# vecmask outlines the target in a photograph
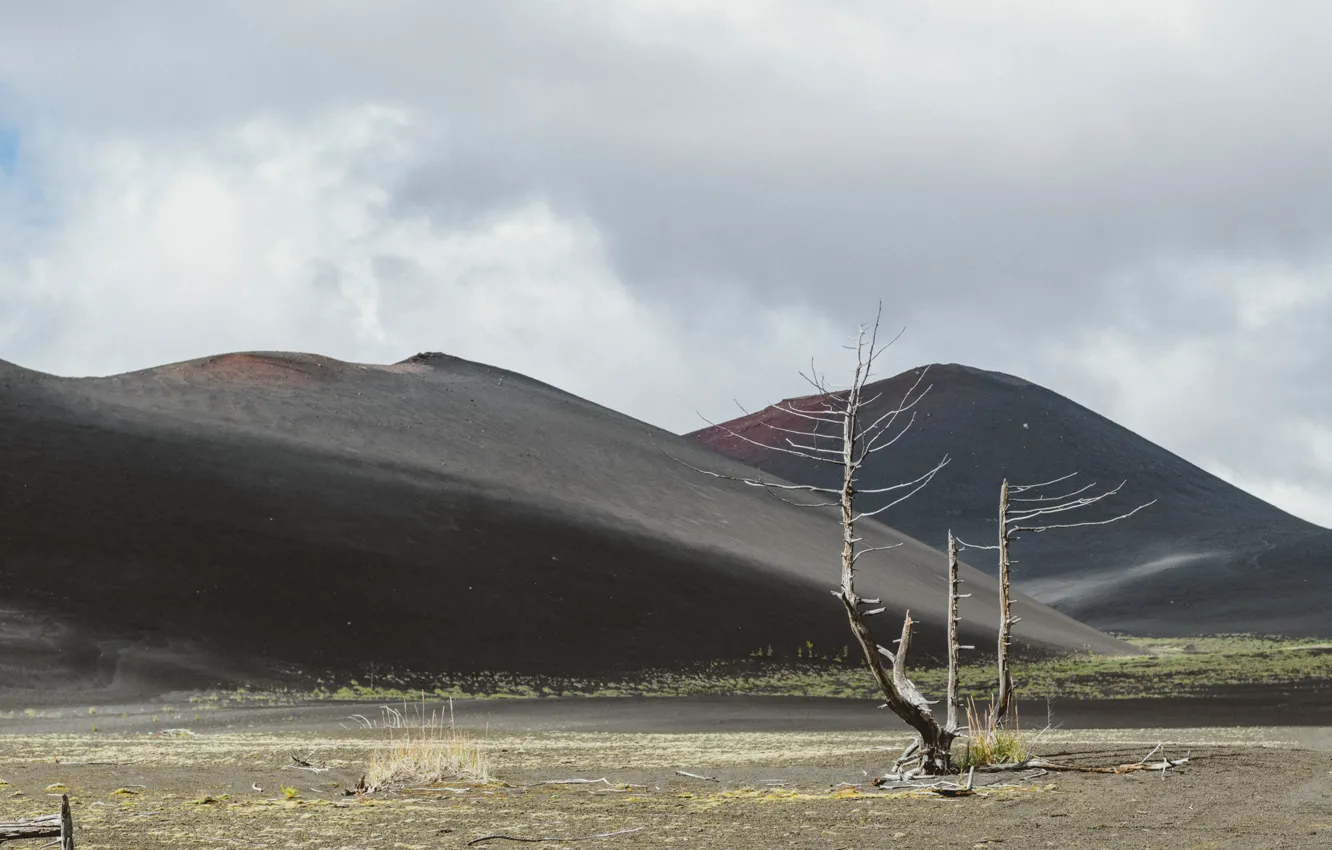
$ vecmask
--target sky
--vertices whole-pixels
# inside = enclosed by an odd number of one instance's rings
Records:
[[[849,370],[843,345],[881,300],[887,326],[907,331],[884,361],[883,376],[930,362],[955,362],[1016,374],[1060,392],[1296,515],[1332,527],[1332,223],[1332,108],[1322,88],[1332,71],[1332,5],[1320,2],[891,2],[466,0],[126,2],[48,2],[0,4],[0,359],[62,375],[102,375],[233,350],[295,350],[382,364],[432,349],[517,370],[668,429],[684,431],[806,391],[797,373],[813,357],[831,381]]]

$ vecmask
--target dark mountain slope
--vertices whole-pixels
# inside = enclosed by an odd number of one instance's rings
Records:
[[[655,444],[696,465],[746,471],[697,445],[516,374],[436,354],[388,367],[362,366],[307,355],[249,354],[211,358],[109,378],[64,380],[0,362],[0,691],[36,688],[116,693],[258,676],[363,676],[370,669],[439,673],[484,671],[583,675],[742,657],[758,646],[842,645],[848,642],[839,610],[827,592],[835,582],[838,528],[830,515],[785,506],[759,492],[701,477],[667,458]],[[942,604],[941,557],[911,540],[866,572],[866,588],[914,611],[922,657],[939,654]],[[1043,606],[1022,602],[1032,651],[1085,647],[1114,652],[1122,645]],[[990,640],[994,584],[976,573],[966,626],[977,644]],[[885,528],[868,536],[878,543],[899,537]]]
[[[947,454],[954,459],[926,490],[882,516],[884,521],[934,546],[941,546],[950,527],[962,538],[981,545],[994,542],[999,482],[1006,476],[1016,483],[1037,483],[1077,471],[1081,482],[1097,481],[1110,487],[1128,479],[1122,494],[1085,518],[1108,518],[1154,498],[1158,503],[1119,524],[1030,535],[1015,546],[1015,582],[1026,592],[1083,621],[1104,629],[1159,635],[1248,631],[1332,636],[1332,533],[1296,518],[1244,492],[1065,397],[1015,377],[954,365],[931,367],[925,382],[933,387],[920,405],[917,426],[863,475],[861,487],[869,488],[912,478]],[[837,470],[744,443],[716,427],[689,435],[706,446],[790,480],[815,483],[831,482]],[[725,424],[733,431],[770,444],[776,434],[758,421],[797,427],[772,408]],[[874,409],[891,410],[921,373],[916,370],[867,386],[866,397],[883,392]],[[971,552],[969,561],[993,574],[993,552]]]

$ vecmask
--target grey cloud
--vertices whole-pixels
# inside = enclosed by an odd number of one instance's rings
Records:
[[[1303,447],[1272,421],[1329,420],[1332,397],[1321,372],[1331,350],[1332,301],[1311,302],[1256,328],[1246,323],[1243,294],[1273,268],[1332,287],[1332,108],[1319,90],[1332,68],[1324,42],[1332,9],[1322,3],[1099,4],[1059,7],[974,4],[954,12],[918,4],[725,4],[674,13],[658,3],[401,2],[338,7],[320,3],[222,2],[196,6],[142,0],[119,4],[17,4],[0,13],[0,84],[23,119],[141,138],[202,139],[255,115],[302,117],[362,102],[401,103],[423,119],[414,131],[429,140],[393,183],[388,215],[426,215],[440,231],[472,228],[497,211],[542,198],[561,214],[595,223],[619,277],[642,302],[671,313],[684,347],[724,334],[705,319],[717,298],[788,307],[849,328],[884,298],[894,321],[910,326],[894,364],[955,359],[1044,382],[1192,458],[1332,494],[1332,473],[1307,464]],[[387,322],[421,308],[430,283],[403,258],[374,262]],[[806,352],[793,352],[789,363],[746,363],[754,386],[786,395],[802,391],[791,371]],[[675,427],[691,427],[692,414],[658,406],[634,411]],[[728,398],[717,394],[690,404],[724,417]],[[1151,407],[1142,400],[1174,380],[1181,392]]]

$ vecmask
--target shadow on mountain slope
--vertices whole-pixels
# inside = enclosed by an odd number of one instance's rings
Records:
[[[0,684],[14,694],[29,689],[116,694],[269,676],[296,682],[318,674],[344,680],[372,669],[429,675],[475,672],[593,675],[742,657],[758,647],[849,644],[840,609],[827,591],[836,584],[839,529],[831,514],[789,507],[755,490],[702,477],[667,458],[662,449],[698,466],[747,471],[701,447],[523,376],[441,355],[423,355],[393,366],[363,366],[308,355],[248,354],[210,358],[108,378],[62,379],[0,363]],[[908,539],[863,571],[866,593],[885,595],[892,616],[912,608],[921,659],[940,655],[944,565],[940,554]],[[1023,599],[1020,638],[1031,653],[1087,648],[1116,653],[1123,645],[1050,609]],[[973,594],[963,611],[967,641],[985,645],[993,639],[994,582],[969,572]],[[866,532],[870,546],[904,539],[884,527]]]
[[[930,367],[923,385],[931,385],[912,433],[862,475],[862,489],[914,478],[946,454],[954,458],[930,486],[886,515],[888,523],[932,546],[943,546],[948,528],[977,545],[994,543],[999,483],[1006,476],[1015,483],[1037,483],[1078,471],[1077,485],[1095,481],[1108,488],[1127,480],[1123,493],[1079,519],[1110,518],[1154,498],[1158,503],[1120,523],[1027,536],[1013,549],[1015,585],[1076,618],[1101,628],[1132,634],[1163,635],[1234,632],[1332,636],[1332,620],[1325,613],[1332,600],[1332,533],[1296,518],[1244,492],[1069,399],[1016,377],[955,365]],[[792,481],[826,484],[836,479],[836,470],[743,442],[716,426],[688,436],[731,457]],[[760,422],[801,429],[804,423],[770,408],[723,424],[728,429],[769,445],[778,435]],[[866,386],[866,397],[883,394],[866,412],[872,418],[896,405],[920,375],[918,369]],[[969,562],[994,574],[993,552],[972,552]]]

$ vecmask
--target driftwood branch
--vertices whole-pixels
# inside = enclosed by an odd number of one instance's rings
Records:
[[[705,781],[717,782],[718,778],[714,776],[705,776],[681,770],[677,770],[674,772],[678,775],[694,779]]]
[[[1071,765],[1050,762],[1038,757],[1034,757],[1017,763],[978,766],[977,770],[987,773],[1040,769],[1052,772],[1077,772],[1111,774],[1123,774],[1146,770],[1169,770],[1189,762],[1191,758],[1166,759],[1156,762],[1130,763],[1112,767]]]
[[[534,783],[521,787],[526,788],[547,785],[582,785],[603,784],[612,788],[617,787],[606,778],[591,779],[577,778],[562,780],[548,780]],[[621,783],[625,788],[634,787],[647,787],[643,785],[636,785],[628,783]]]
[[[280,769],[285,770],[293,769],[309,771],[315,773],[327,772],[330,768],[316,766],[308,760],[313,754],[313,752],[304,757],[299,757],[293,753],[290,756],[292,763],[284,766]]]
[[[52,814],[38,817],[4,822],[0,822],[0,841],[30,838],[42,838],[59,837],[61,833],[61,814]]]
[[[645,827],[636,827],[634,828],[626,829],[586,836],[570,837],[528,837],[512,836],[504,834],[493,834],[468,841],[466,846],[472,846],[491,841],[502,840],[527,843],[554,842],[574,842],[619,836],[639,832]]]
[[[1032,757],[1020,762],[978,766],[977,770],[988,773],[1030,770],[1039,770],[1047,772],[1076,772],[1110,774],[1125,774],[1147,770],[1151,771],[1160,770],[1164,779],[1166,771],[1176,768],[1191,761],[1190,757],[1169,760],[1163,753],[1159,761],[1149,761],[1151,757],[1162,750],[1163,744],[1157,744],[1149,753],[1137,762],[1125,763],[1115,766],[1092,766],[1076,765],[1052,762],[1040,757]]]

